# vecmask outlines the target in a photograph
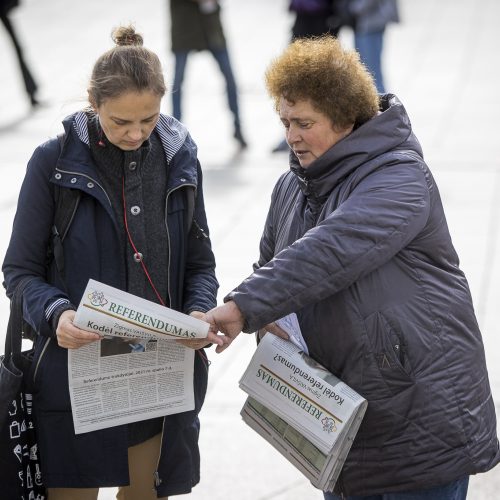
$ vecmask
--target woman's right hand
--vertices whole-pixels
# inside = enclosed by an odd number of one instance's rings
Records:
[[[56,333],[58,344],[61,347],[69,349],[75,349],[101,339],[101,336],[96,333],[88,332],[78,328],[73,324],[73,320],[76,313],[74,310],[66,310],[61,315],[58,322]]]

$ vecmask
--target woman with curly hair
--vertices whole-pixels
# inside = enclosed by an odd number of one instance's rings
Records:
[[[500,461],[494,404],[489,384],[483,345],[468,286],[450,237],[438,190],[404,108],[395,95],[378,95],[372,78],[354,51],[344,50],[332,36],[317,39],[294,41],[270,66],[266,75],[267,87],[281,119],[290,149],[290,170],[282,175],[275,186],[260,246],[260,257],[251,275],[225,297],[225,304],[208,312],[206,318],[232,341],[240,332],[263,330],[287,337],[273,322],[295,311],[311,357],[367,399],[368,409],[333,492],[325,492],[325,499],[372,500],[461,500],[466,497],[469,475],[487,471]]]

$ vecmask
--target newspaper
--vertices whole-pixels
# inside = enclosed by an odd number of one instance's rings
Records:
[[[79,434],[104,428],[186,411],[194,409],[193,377],[195,351],[171,340],[179,339],[206,338],[209,328],[208,323],[90,279],[74,318],[74,324],[81,329],[98,333],[102,339],[77,349],[68,349],[68,378],[75,433]]]
[[[311,358],[293,343],[268,333],[261,341],[240,381],[240,388],[249,395],[241,411],[242,418],[247,424],[271,444],[311,481],[313,485],[324,491],[332,491],[368,405],[365,399]]]
[[[301,350],[307,354],[309,354],[308,348],[306,343],[303,337],[297,317],[295,313],[290,314],[277,320],[276,323],[280,328],[287,332],[289,336],[289,340],[294,344]]]
[[[151,338],[164,339],[190,339],[207,337],[210,325],[208,323],[112,287],[91,279],[88,283],[73,321],[76,326],[84,330],[94,332],[104,336],[147,339]]]

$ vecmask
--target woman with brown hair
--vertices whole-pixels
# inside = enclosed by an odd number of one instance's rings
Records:
[[[182,413],[75,435],[68,389],[68,349],[75,349],[100,339],[99,335],[78,329],[72,321],[88,280],[92,278],[136,295],[199,318],[216,304],[217,281],[204,208],[201,171],[196,146],[185,127],[172,117],[160,114],[160,104],[166,89],[158,56],[144,47],[142,37],[131,27],[121,27],[112,32],[116,46],[103,54],[95,63],[88,89],[90,107],[64,119],[64,141],[52,139],[38,147],[31,158],[21,190],[11,238],[3,266],[7,292],[10,296],[20,279],[26,276],[33,277],[24,292],[24,317],[36,332],[34,366],[36,419],[43,478],[50,499],[97,499],[99,487],[119,486],[119,499],[151,499],[186,493],[199,481],[198,416],[207,388],[208,363],[202,348],[209,342],[220,343],[219,339],[210,333],[208,339],[184,341],[188,347],[198,350],[194,363],[194,410]],[[47,251],[56,208],[55,188],[62,190],[78,190],[80,197],[64,240],[64,275],[53,260],[47,261]]]

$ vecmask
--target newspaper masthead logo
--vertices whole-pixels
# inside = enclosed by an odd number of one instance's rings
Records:
[[[88,297],[90,301],[93,306],[97,306],[104,307],[108,302],[108,301],[105,297],[103,292],[95,290],[93,292],[88,295]]]
[[[329,434],[332,432],[336,432],[337,428],[335,422],[332,418],[328,417],[325,416],[321,421],[323,425],[323,431],[327,432]]]

